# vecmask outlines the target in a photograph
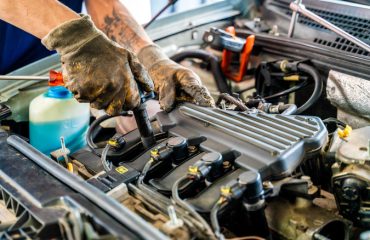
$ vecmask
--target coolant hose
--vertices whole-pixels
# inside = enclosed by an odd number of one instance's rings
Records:
[[[188,58],[193,58],[200,59],[210,64],[212,74],[213,74],[217,87],[220,93],[227,93],[231,94],[231,91],[228,86],[223,73],[221,69],[219,61],[217,57],[210,53],[206,51],[202,50],[187,50],[180,52],[172,56],[171,59],[176,62],[180,62],[185,59]]]
[[[314,83],[314,89],[310,97],[303,105],[299,107],[295,113],[296,114],[300,114],[302,113],[313,105],[320,97],[322,93],[323,89],[323,83],[321,80],[319,72],[313,67],[305,63],[301,62],[290,62],[286,60],[282,60],[284,61],[278,61],[274,63],[274,66],[284,72],[291,72],[289,71],[298,72],[302,72],[307,74],[310,75]],[[272,98],[271,96],[267,98]]]
[[[313,67],[307,64],[303,63],[299,63],[297,67],[298,70],[308,74],[311,76],[314,82],[314,89],[311,96],[310,97],[303,105],[298,108],[295,114],[300,114],[306,110],[314,104],[320,97],[322,93],[323,89],[323,83],[321,80],[320,75],[317,70]]]
[[[26,142],[17,136],[13,135],[7,138],[7,143],[38,165],[50,174],[69,187],[82,195],[113,217],[120,223],[128,228],[143,239],[168,239],[165,235],[156,229],[115,200],[107,196],[103,192],[86,182],[81,178],[72,174],[51,159],[46,156]]]

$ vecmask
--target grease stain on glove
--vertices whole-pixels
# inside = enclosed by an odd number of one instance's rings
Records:
[[[104,109],[110,115],[116,115],[122,111],[122,109],[127,110],[137,107],[140,103],[140,98],[138,88],[138,84],[144,91],[152,91],[154,87],[149,75],[133,53],[112,41],[103,33],[95,27],[89,16],[82,16],[81,18],[64,23],[54,29],[46,36],[42,39],[42,43],[50,50],[56,50],[61,55],[62,67],[66,87],[72,92],[77,100],[81,102],[90,102],[93,108]]]
[[[202,106],[210,107],[214,107],[215,103],[207,88],[203,86],[199,77],[194,72],[171,60],[167,57],[157,45],[150,45],[145,47],[139,52],[138,57],[140,61],[147,69],[154,83],[155,90],[159,96],[159,101],[162,109],[166,111],[171,111],[175,106],[179,99],[198,104]]]

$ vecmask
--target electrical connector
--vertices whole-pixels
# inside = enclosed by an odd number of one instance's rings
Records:
[[[229,200],[232,195],[232,192],[231,187],[226,185],[227,186],[221,186],[220,190],[220,194],[221,196],[219,200],[219,204],[221,204],[226,201],[230,201]]]
[[[107,144],[114,150],[116,150],[116,151],[121,149],[125,146],[126,142],[124,137],[122,136],[124,135],[116,135],[114,136],[108,140]]]
[[[198,161],[192,165],[188,167],[188,170],[187,175],[189,179],[196,180],[201,180],[205,178],[209,173],[211,168],[211,166],[207,166],[206,163],[200,160],[201,161]]]
[[[233,199],[237,199],[241,197],[242,196],[245,189],[245,187],[237,182],[233,181],[227,185],[221,186],[220,191],[220,196],[219,203],[222,204],[222,203],[231,201]]]
[[[151,155],[151,157],[155,157],[159,155],[159,151],[156,147],[155,149],[152,149],[150,153]]]
[[[194,175],[198,173],[198,168],[199,167],[195,166],[192,165],[188,167],[188,174],[190,174]]]
[[[159,150],[157,149],[153,149],[152,151],[151,149],[149,162],[153,163],[153,162],[158,160],[160,155],[159,154]]]

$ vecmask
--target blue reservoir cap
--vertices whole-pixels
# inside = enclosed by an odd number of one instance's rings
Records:
[[[45,94],[46,97],[55,98],[65,99],[72,98],[73,96],[73,94],[66,88],[62,86],[57,86],[53,87],[49,87],[48,91]]]

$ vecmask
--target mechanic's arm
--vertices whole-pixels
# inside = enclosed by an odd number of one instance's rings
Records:
[[[153,81],[156,92],[159,93],[159,99],[161,107],[168,112],[174,107],[176,98],[181,98],[192,101],[204,106],[213,106],[214,102],[207,89],[203,86],[198,76],[190,70],[170,60],[157,45],[154,45],[144,30],[134,19],[122,3],[118,0],[86,0],[87,9],[92,18],[95,23],[108,37],[137,54],[140,61],[148,71]]]
[[[0,19],[1,19],[24,30],[25,31],[41,39],[49,32],[60,24],[70,20],[81,18],[78,14],[73,11],[59,2],[58,1],[42,0],[31,1],[27,0],[0,0]]]
[[[81,102],[90,102],[93,108],[105,109],[108,114],[113,115],[120,113],[123,108],[128,109],[134,108],[140,104],[140,100],[137,83],[146,91],[153,91],[153,84],[144,68],[133,53],[112,41],[101,31],[96,28],[88,15],[82,17],[55,0],[0,0],[0,18],[42,39],[42,43],[50,50],[56,50],[61,56],[62,68],[66,87],[72,92],[77,100]]]

